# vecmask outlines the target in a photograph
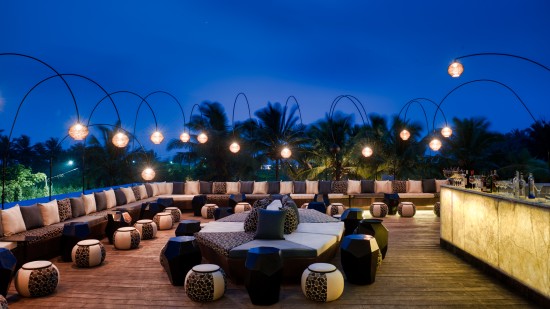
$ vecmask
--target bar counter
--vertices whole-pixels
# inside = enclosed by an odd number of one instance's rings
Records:
[[[469,262],[496,276],[501,280],[511,285],[525,296],[539,303],[550,304],[550,203],[536,202],[526,199],[518,199],[513,197],[450,186],[442,186],[440,201],[441,205],[441,213],[440,236],[441,246],[459,255]]]

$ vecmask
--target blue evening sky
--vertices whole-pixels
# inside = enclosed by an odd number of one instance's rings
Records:
[[[205,100],[222,102],[230,118],[235,97],[240,92],[247,94],[253,112],[272,102],[285,102],[288,96],[295,95],[301,107],[304,123],[311,123],[325,116],[335,96],[349,93],[360,99],[368,112],[388,116],[397,114],[405,103],[414,98],[423,97],[439,101],[455,87],[465,82],[478,79],[492,79],[504,83],[517,92],[537,119],[550,120],[550,72],[525,61],[504,57],[480,57],[464,59],[465,72],[461,78],[453,79],[447,73],[447,66],[454,57],[479,52],[497,52],[521,55],[550,67],[550,0],[502,1],[404,1],[286,1],[146,1],[142,0],[124,1],[2,1],[0,5],[0,53],[12,52],[30,55],[45,61],[61,73],[85,75],[99,83],[109,92],[128,90],[143,96],[157,90],[166,91],[179,98],[188,120],[192,106]],[[492,123],[491,129],[502,132],[528,127],[533,121],[515,96],[504,87],[490,82],[476,82],[463,87],[449,96],[442,106],[447,119],[484,116]],[[40,84],[25,100],[12,137],[29,134],[33,143],[52,137],[64,137],[76,114],[70,95],[58,78]],[[53,73],[36,62],[20,57],[0,56],[0,129],[9,132],[17,107],[28,89]],[[183,121],[180,110],[170,97],[158,93],[149,99],[166,140],[179,137]],[[67,80],[75,93],[81,118],[87,121],[93,107],[104,95],[95,85],[81,78],[68,76]],[[119,109],[123,127],[131,131],[140,99],[131,95],[119,94],[113,97]],[[138,138],[146,142],[154,126],[150,110],[142,108],[138,117]],[[92,116],[91,123],[115,123],[116,117],[113,108],[106,99]],[[247,119],[245,101],[239,99],[235,121]],[[424,123],[424,117],[419,107],[412,107],[407,118]],[[336,108],[346,113],[356,112],[348,101],[341,101]],[[158,146],[147,145],[164,155],[165,142]],[[426,104],[430,124],[435,110]],[[436,126],[442,126],[443,118],[437,117]]]

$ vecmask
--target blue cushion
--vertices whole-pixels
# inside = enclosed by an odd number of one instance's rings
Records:
[[[286,212],[279,210],[272,210],[258,209],[258,225],[254,239],[277,239],[281,240],[284,239],[284,224]]]

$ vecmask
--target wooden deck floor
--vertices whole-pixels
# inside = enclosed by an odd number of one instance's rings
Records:
[[[344,293],[340,299],[330,303],[320,304],[305,299],[298,284],[284,284],[281,290],[280,302],[271,307],[278,308],[314,308],[321,306],[328,308],[350,308],[435,307],[475,308],[482,307],[535,308],[528,300],[517,295],[453,255],[439,247],[439,220],[431,211],[421,210],[414,218],[386,217],[384,223],[390,231],[389,246],[387,255],[377,274],[376,282],[367,286],[357,286],[346,282]],[[190,301],[182,287],[172,286],[159,263],[159,252],[169,237],[173,236],[174,230],[158,232],[156,240],[142,241],[139,249],[128,251],[116,250],[103,239],[108,254],[105,263],[101,266],[89,269],[77,269],[70,263],[63,263],[57,258],[52,260],[60,270],[61,278],[57,291],[51,296],[36,299],[19,297],[12,283],[8,296],[10,308],[54,307],[63,308],[132,308],[155,307],[163,308],[180,307],[242,308],[253,307],[244,286],[230,283],[224,297],[217,301],[203,304]],[[340,268],[338,255],[332,262]],[[186,218],[192,214],[183,214]]]

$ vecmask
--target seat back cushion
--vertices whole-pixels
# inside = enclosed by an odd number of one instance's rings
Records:
[[[3,227],[4,236],[11,236],[11,235],[26,231],[25,220],[24,222],[19,204],[8,209],[1,210],[2,221]]]
[[[361,180],[361,193],[374,193],[375,191],[375,184],[374,180]]]
[[[305,181],[294,181],[293,184],[293,193],[296,194],[305,194],[306,192],[306,185]]]
[[[253,193],[254,185],[254,181],[241,181],[240,184],[240,193],[247,194],[251,194]]]
[[[72,213],[71,204],[69,198],[65,198],[57,201],[60,220],[60,222],[67,220],[72,218]]]
[[[267,184],[267,194],[279,194],[280,192],[280,182],[278,181],[269,181]]]
[[[185,185],[185,194],[188,195],[198,195],[200,191],[200,185],[199,181],[187,181]]]
[[[271,239],[280,240],[284,239],[284,224],[286,213],[286,211],[274,210],[258,209],[258,224],[254,238],[257,239]]]
[[[47,203],[38,203],[38,206],[41,212],[42,218],[45,226],[51,225],[60,222],[59,212],[58,207],[57,200],[53,200]],[[93,196],[92,194],[92,198],[93,200]],[[95,199],[94,202],[95,204]]]
[[[331,187],[332,181],[324,181],[320,180],[318,184],[318,193],[321,194],[327,194],[331,193]],[[314,192],[307,192],[310,193],[316,193]]]
[[[96,204],[96,211],[101,211],[107,209],[107,198],[105,192],[94,192],[94,196]]]
[[[280,194],[292,194],[293,192],[293,182],[291,181],[282,181],[280,184]]]
[[[212,189],[212,193],[215,194],[226,194],[227,188],[226,189],[227,185],[226,182],[213,182]]]
[[[119,188],[115,190],[114,191],[116,199],[116,204],[117,206],[121,206],[127,204],[126,197],[126,195],[122,189],[123,188]],[[151,187],[152,189],[152,186],[153,185],[149,184]],[[151,196],[153,196],[152,194]],[[146,186],[147,188],[147,185]]]
[[[80,217],[85,215],[85,210],[83,201],[82,197],[77,197],[79,198],[69,198],[71,205],[71,210],[73,219],[74,218]]]
[[[183,182],[173,182],[173,194],[176,195],[183,195],[185,192],[185,183]]]
[[[34,204],[30,206],[20,206],[21,215],[22,215],[25,225],[26,230],[30,230],[35,228],[39,228],[43,226],[44,226],[44,224],[40,210],[37,204]]]
[[[116,200],[116,196],[114,191],[112,188],[108,190],[103,191],[105,192],[107,208],[109,209],[110,208],[117,206]],[[141,185],[140,188],[140,195],[143,198],[147,196],[146,190],[144,185]],[[144,193],[145,191],[145,195],[141,195]]]
[[[348,180],[347,191],[346,193],[349,195],[354,194],[360,194],[361,192],[361,181],[359,180]]]
[[[82,194],[81,196],[83,201],[85,212],[86,215],[97,211],[94,194],[86,194],[88,195]]]

